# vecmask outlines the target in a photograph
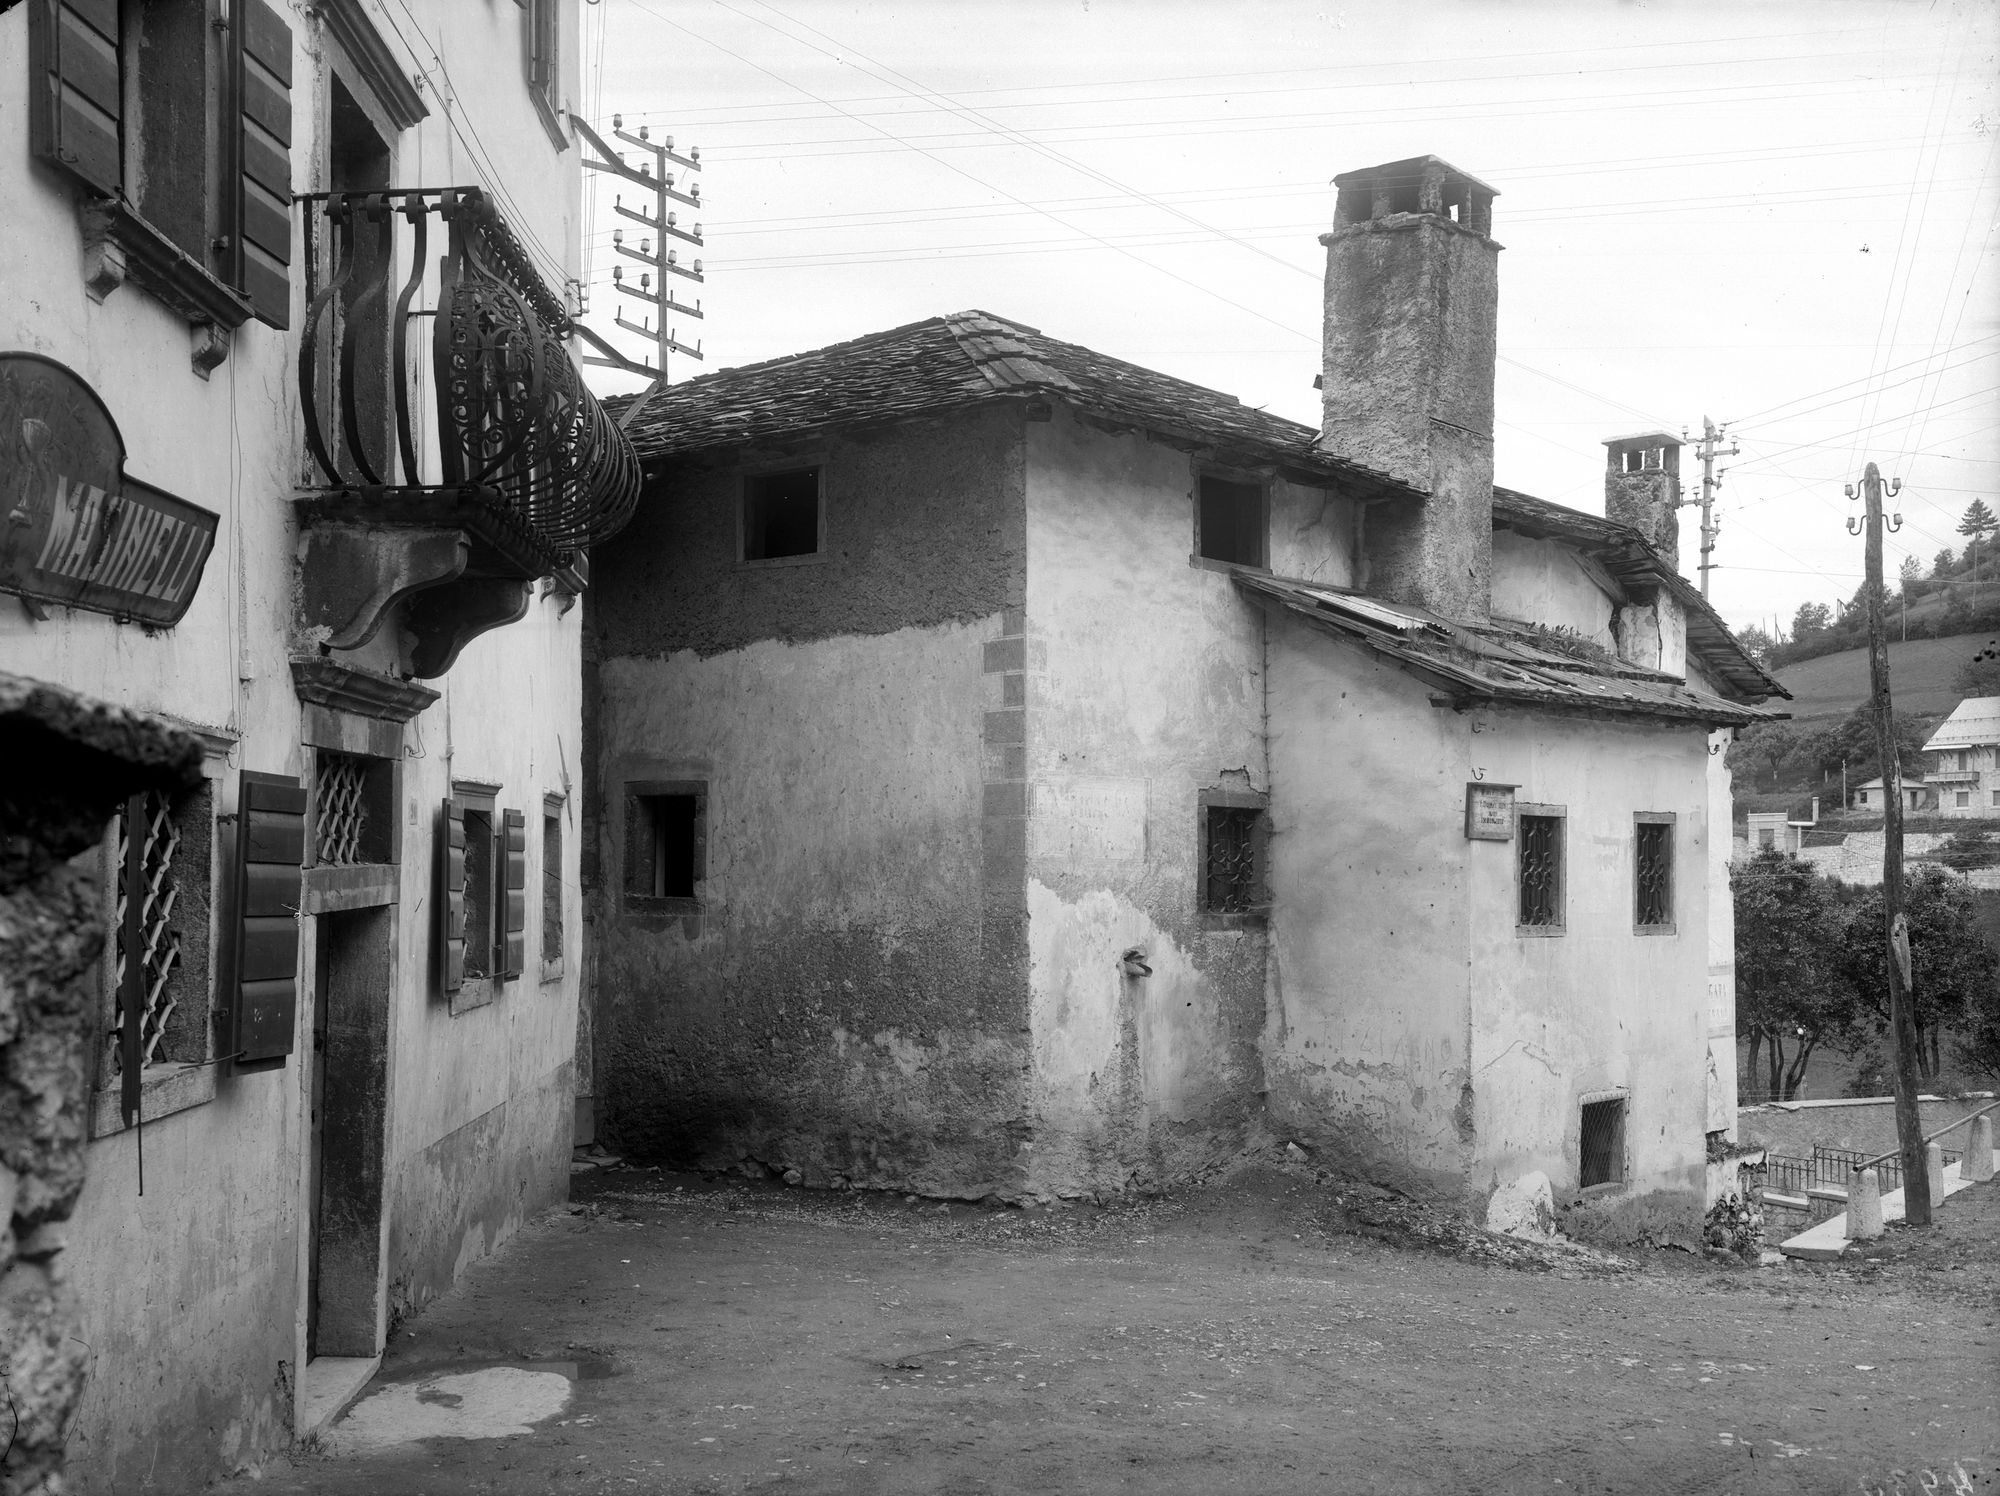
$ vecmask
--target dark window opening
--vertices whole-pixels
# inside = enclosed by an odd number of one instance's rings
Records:
[[[1265,495],[1262,485],[1206,476],[1200,478],[1198,498],[1197,552],[1200,557],[1220,562],[1261,567],[1265,565]]]
[[[1674,924],[1673,897],[1673,859],[1672,824],[1665,822],[1641,822],[1636,827],[1636,923],[1642,927],[1665,927]]]
[[[128,192],[139,212],[186,253],[205,267],[211,266],[214,203],[209,181],[214,145],[211,132],[209,26],[204,6],[169,0],[127,0],[123,10],[128,58],[126,135]]]
[[[341,474],[357,483],[364,480],[357,454],[379,478],[388,479],[393,471],[393,381],[388,298],[373,293],[385,274],[384,261],[393,257],[395,216],[374,220],[362,215],[352,224],[352,270],[338,299],[337,327],[324,343],[322,378],[317,384],[330,401],[341,383],[334,366],[350,325],[353,329],[355,354],[352,405],[362,452],[352,452],[345,426],[331,405],[319,414]],[[374,192],[389,187],[391,176],[391,150],[339,77],[331,79],[330,128],[328,148],[329,187],[336,192]]]
[[[811,468],[787,472],[752,475],[745,479],[743,518],[743,559],[748,561],[776,559],[817,554],[820,547],[820,514],[819,469]]]
[[[628,797],[628,829],[625,892],[644,898],[694,900],[705,875],[706,796],[698,784],[638,788]]]
[[[465,937],[464,976],[468,979],[488,977],[493,974],[495,879],[494,818],[492,811],[468,809],[464,812],[465,840],[464,856],[465,876]]]
[[[563,956],[562,842],[560,811],[548,811],[543,818],[543,844],[542,851],[543,873],[541,959],[545,964],[560,962]]]
[[[1621,1097],[1586,1103],[1582,1106],[1579,1184],[1582,1188],[1621,1182],[1623,1178],[1623,1139],[1624,1101]]]
[[[1262,811],[1253,807],[1210,805],[1205,808],[1204,909],[1213,914],[1249,914],[1261,911],[1265,903],[1262,874]]]
[[[1562,886],[1563,818],[1558,816],[1522,814],[1519,821],[1519,926],[1530,928],[1560,928],[1562,924]]]

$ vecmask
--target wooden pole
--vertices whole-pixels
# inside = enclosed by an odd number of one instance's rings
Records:
[[[1875,718],[1885,794],[1883,881],[1887,981],[1894,1052],[1895,1113],[1903,1170],[1905,1220],[1912,1225],[1929,1225],[1932,1207],[1918,1099],[1917,1038],[1911,1001],[1907,924],[1904,914],[1902,809],[1899,760],[1895,735],[1883,610],[1883,483],[1876,463],[1868,462],[1863,480],[1865,550],[1872,709]],[[1899,479],[1887,488],[1891,497],[1900,489]],[[1848,498],[1857,497],[1852,485],[1847,486]]]

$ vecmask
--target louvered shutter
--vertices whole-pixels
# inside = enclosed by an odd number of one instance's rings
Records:
[[[231,1048],[238,1070],[275,1068],[293,1051],[298,996],[299,924],[305,842],[306,791],[297,779],[245,770],[241,775],[238,804],[236,938]]]
[[[289,277],[292,249],[290,142],[292,130],[292,33],[268,0],[235,0],[233,86],[234,119],[229,250],[232,284],[248,297],[259,320],[280,329],[289,327],[291,307]]]
[[[440,824],[438,862],[439,869],[438,932],[440,987],[446,992],[455,992],[463,988],[467,921],[466,904],[466,834],[463,808],[450,798],[443,801],[443,814]]]
[[[502,928],[499,973],[505,979],[520,978],[524,968],[526,907],[526,840],[524,811],[506,809],[502,814],[503,831]]]
[[[70,171],[98,193],[115,197],[121,188],[121,94],[119,0],[33,0],[29,11],[31,72],[35,94],[30,109],[30,140],[33,153]]]

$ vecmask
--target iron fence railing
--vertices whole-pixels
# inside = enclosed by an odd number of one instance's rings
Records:
[[[328,272],[309,304],[300,352],[299,377],[308,448],[327,489],[388,498],[446,493],[474,499],[506,533],[550,566],[623,528],[637,503],[641,474],[633,446],[587,388],[566,347],[571,319],[489,199],[476,187],[303,194],[309,263],[318,263],[323,243]],[[420,456],[426,445],[419,360],[412,357],[413,324],[431,321],[429,370],[434,389],[438,474],[429,479]],[[440,260],[431,249],[433,217],[446,229],[446,251]],[[407,249],[396,245],[399,218],[407,224]]]

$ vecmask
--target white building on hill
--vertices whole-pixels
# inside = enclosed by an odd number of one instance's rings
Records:
[[[1943,815],[1965,817],[1986,816],[2000,810],[2000,696],[1964,698],[1922,748],[1929,757],[1926,785],[1936,790],[1938,811]]]

